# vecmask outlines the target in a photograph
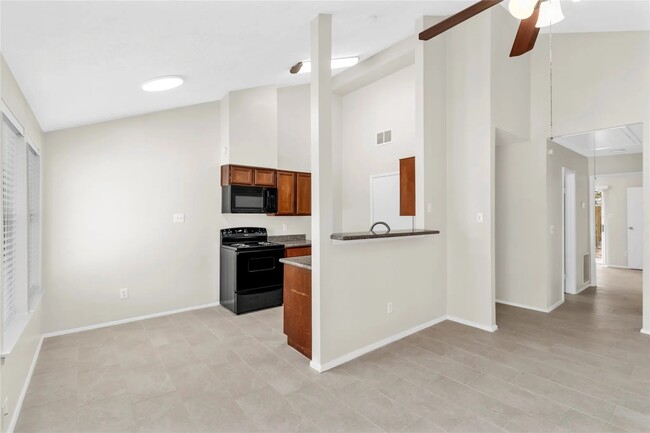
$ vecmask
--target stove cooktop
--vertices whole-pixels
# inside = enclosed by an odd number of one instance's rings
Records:
[[[223,244],[222,246],[230,248],[237,250],[256,249],[273,248],[283,248],[285,245],[277,243],[262,241],[256,242],[247,242],[227,244]]]

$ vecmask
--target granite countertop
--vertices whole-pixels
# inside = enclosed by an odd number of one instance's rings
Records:
[[[283,244],[285,248],[289,248],[306,247],[311,246],[311,241],[306,239],[306,234],[297,234],[295,235],[284,235],[268,236],[268,241]]]
[[[432,235],[441,233],[437,230],[417,229],[410,230],[391,230],[389,233],[379,232],[375,234],[369,231],[361,232],[333,233],[330,237],[332,240],[345,241],[360,240],[379,239],[401,237],[406,237],[426,235]]]
[[[311,266],[311,256],[297,256],[299,257],[284,258],[280,258],[280,262],[285,264],[309,270],[311,271],[312,267]]]

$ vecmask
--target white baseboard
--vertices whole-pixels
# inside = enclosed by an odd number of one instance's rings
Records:
[[[640,332],[644,334],[650,335],[650,330],[646,329],[641,329]]]
[[[546,308],[533,307],[528,305],[515,303],[496,299],[496,302],[502,304],[531,310],[545,313],[549,313],[558,307],[563,304],[563,300],[558,301],[558,302],[550,307]]]
[[[7,431],[9,433],[13,433],[27,392],[36,366],[41,349],[44,338],[44,336],[41,336],[37,347],[31,363],[29,371],[13,412]]]
[[[213,307],[220,305],[219,301],[212,303],[188,307],[157,313],[113,321],[64,330],[44,334],[45,338],[69,334],[79,332],[102,328],[117,325],[143,320],[158,317],[201,309]]]
[[[361,348],[339,357],[331,361],[321,364],[312,360],[310,363],[311,368],[319,372],[323,372],[348,362],[363,355],[413,334],[427,328],[437,324],[447,319],[446,315],[424,323],[381,340]]]
[[[619,269],[634,269],[627,266],[617,265],[607,265],[604,267]]]
[[[564,300],[562,298],[561,300],[554,304],[548,308],[547,308],[545,312],[549,313],[557,308],[564,303]]]
[[[579,294],[580,293],[586,289],[590,287],[590,283],[586,283],[586,284],[582,286],[582,287],[577,290],[575,294]]]
[[[548,312],[548,310],[543,308],[535,307],[528,305],[511,302],[497,299],[495,302],[501,304],[507,305],[515,307],[527,309],[535,311],[544,312]]]
[[[462,324],[468,326],[474,327],[488,332],[495,332],[498,328],[497,324],[492,326],[480,324],[479,323],[470,321],[453,316],[448,315],[446,318],[451,321]]]

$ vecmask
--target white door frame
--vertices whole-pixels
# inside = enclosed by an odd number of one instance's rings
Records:
[[[630,190],[640,190],[641,198],[640,204],[641,222],[643,226],[643,196],[644,186],[638,187],[628,187],[626,193],[626,226],[628,230],[626,234],[627,239],[626,240],[627,260],[627,264],[628,268],[633,269],[643,269],[643,232],[641,231],[639,235],[641,238],[641,250],[640,267],[630,263],[630,223]],[[639,233],[638,228],[639,227],[635,227],[637,233]]]
[[[563,293],[576,294],[577,290],[576,237],[576,172],[563,166],[562,171],[562,189],[563,193],[562,206],[562,256],[563,270],[562,274],[563,280]]]
[[[596,251],[595,216],[595,192],[598,190],[595,185],[595,176],[590,176],[589,179],[590,203],[589,208],[589,223],[591,228],[589,237],[590,245],[590,281],[589,283],[591,287],[597,287],[596,257],[595,255]]]

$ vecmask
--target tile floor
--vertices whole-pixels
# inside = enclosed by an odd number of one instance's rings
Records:
[[[59,337],[46,339],[17,425],[16,432],[379,432],[571,432],[650,431],[650,337],[639,333],[641,310],[641,272],[609,269],[601,273],[599,291],[590,289],[577,296],[568,296],[565,304],[550,314],[497,305],[499,331],[492,334],[447,321],[321,375],[309,369],[307,360],[287,346],[282,331],[281,308],[236,317],[218,307]]]

